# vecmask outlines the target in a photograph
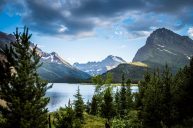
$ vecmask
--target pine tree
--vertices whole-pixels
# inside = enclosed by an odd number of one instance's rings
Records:
[[[151,75],[150,80],[146,85],[147,86],[144,91],[144,96],[142,101],[143,101],[142,119],[143,125],[145,127],[152,128],[156,127],[157,128],[161,128],[160,119],[161,119],[160,114],[161,110],[160,108],[162,104],[161,103],[160,95],[162,91],[160,89],[161,82],[160,77],[160,75],[158,71],[156,71]]]
[[[75,113],[73,109],[72,110],[72,105],[70,103],[70,99],[67,107],[66,105],[66,108],[62,109],[64,108],[60,108],[60,110],[54,113],[54,120],[53,125],[54,123],[55,128],[74,128],[75,124]]]
[[[103,99],[104,101],[101,108],[102,108],[102,116],[108,119],[108,120],[112,118],[113,118],[114,114],[114,106],[113,102],[112,91],[110,87],[109,87],[105,90]]]
[[[83,114],[85,109],[84,104],[82,97],[81,93],[80,95],[80,91],[79,86],[77,92],[74,96],[75,98],[74,105],[75,117],[81,121],[82,123],[84,121],[84,117]]]
[[[161,78],[162,76],[162,94],[161,92],[160,96],[162,100],[161,102],[162,104],[162,109],[161,107],[162,111],[161,113],[162,119],[162,121],[164,125],[170,128],[172,124],[172,116],[171,118],[172,106],[173,106],[172,103],[171,86],[173,85],[173,80],[172,73],[171,73],[169,68],[167,64],[166,65],[164,69]]]
[[[172,88],[173,101],[175,105],[175,120],[174,121],[179,123],[183,125],[185,124],[189,124],[187,123],[192,120],[193,114],[192,107],[193,109],[193,57],[190,61],[190,64],[186,66],[176,74],[175,79],[174,85]],[[191,125],[187,127],[192,127],[193,125]],[[193,124],[192,122],[191,124]],[[183,127],[185,127],[184,125]]]
[[[98,110],[97,96],[95,95],[93,95],[91,105],[91,109],[90,113],[93,115],[96,115]]]
[[[90,114],[91,108],[91,104],[88,99],[86,106],[86,111],[89,115]]]
[[[160,76],[159,70],[155,71],[153,75],[150,77],[150,81],[147,84],[147,86],[144,92],[143,103],[144,108],[143,109],[143,116],[144,126],[149,127],[156,127],[160,128],[164,126],[165,127],[171,127],[172,125],[172,119],[171,115],[172,111],[172,102],[171,97],[172,99],[171,91],[171,87],[173,83],[173,78],[167,65],[166,65],[165,69],[164,69],[162,74]]]
[[[120,117],[120,94],[118,88],[117,89],[114,97],[115,101],[115,109],[117,117]]]
[[[125,78],[123,73],[122,78],[122,84],[120,92],[120,114],[121,118],[124,118],[126,116],[127,112],[127,100],[126,91],[125,82],[124,84]]]
[[[184,113],[183,116],[185,119],[189,119],[193,117],[193,110],[192,112],[193,104],[193,58],[191,58],[190,62],[188,67],[184,69],[184,73],[186,78],[184,82],[184,88],[183,86],[184,96],[182,96],[186,99],[182,100],[182,102],[184,109],[181,111]]]
[[[131,91],[131,80],[129,79],[127,79],[126,84],[126,97],[127,107],[126,105],[127,109],[128,113],[131,109],[133,105],[133,103]]]
[[[28,32],[28,28],[25,27],[22,34],[18,32],[18,28],[16,29],[16,33],[14,33],[17,42],[12,42],[9,47],[7,46],[4,53],[6,57],[7,61],[0,62],[0,98],[7,102],[6,107],[0,108],[0,112],[5,120],[6,118],[5,128],[43,128],[47,127],[47,123],[48,111],[46,107],[49,101],[49,98],[46,98],[45,95],[46,92],[49,87],[47,86],[47,82],[41,79],[38,74],[37,70],[41,65],[39,62],[41,57],[37,53],[37,47],[30,47],[30,40],[31,36]]]

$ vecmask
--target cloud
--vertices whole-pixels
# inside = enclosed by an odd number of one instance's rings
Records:
[[[191,37],[193,37],[193,27],[190,27],[188,30],[188,35]]]
[[[61,27],[57,30],[61,33],[62,33],[69,30],[68,29],[66,26],[62,25],[59,26]]]
[[[87,36],[91,36],[95,35],[96,28],[100,28],[111,29],[113,25],[120,23],[121,29],[125,29],[129,37],[138,37],[145,36],[154,29],[160,27],[167,27],[176,30],[183,28],[186,25],[193,25],[193,5],[193,0],[153,0],[149,1],[143,0],[85,0],[55,0],[54,2],[51,0],[16,0],[13,3],[11,0],[7,0],[10,8],[21,15],[23,24],[27,25],[33,30],[42,34],[77,37],[79,38]],[[0,5],[0,11],[6,3],[6,0],[1,0]],[[117,35],[122,36],[122,31],[113,31],[113,33]],[[131,19],[131,22],[122,22],[128,19]]]

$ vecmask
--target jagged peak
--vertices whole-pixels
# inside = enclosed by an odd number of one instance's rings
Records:
[[[168,29],[163,27],[164,28],[159,28],[154,31],[150,34],[150,37],[155,36],[159,36],[164,34],[165,36],[165,34],[170,35],[179,35],[177,34],[172,31]]]
[[[54,56],[58,56],[59,55],[55,52],[51,52],[50,54]]]

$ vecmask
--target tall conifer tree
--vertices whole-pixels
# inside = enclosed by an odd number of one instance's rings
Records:
[[[114,106],[113,102],[112,91],[110,87],[109,87],[105,90],[104,94],[104,98],[103,96],[104,100],[104,104],[103,102],[101,109],[102,107],[102,115],[109,120],[109,119],[113,118],[114,114]]]
[[[122,83],[120,91],[120,117],[124,118],[126,116],[127,112],[127,99],[126,92],[125,81],[125,77],[123,73],[122,78]]]
[[[85,109],[84,103],[82,97],[81,93],[80,95],[80,91],[79,86],[77,92],[74,96],[76,98],[74,102],[74,105],[75,117],[81,121],[82,123],[84,120],[84,118],[83,113]]]
[[[50,99],[45,97],[46,92],[49,87],[47,86],[47,82],[41,79],[38,74],[37,69],[42,65],[39,63],[41,57],[37,53],[37,47],[31,47],[30,42],[31,34],[28,33],[28,28],[25,27],[22,34],[18,32],[18,28],[16,29],[16,33],[14,33],[16,41],[11,43],[9,48],[8,45],[4,53],[6,57],[6,61],[0,62],[0,99],[6,101],[6,107],[0,109],[0,111],[5,119],[6,119],[5,128],[43,128],[47,127],[47,116],[48,111],[46,107]]]

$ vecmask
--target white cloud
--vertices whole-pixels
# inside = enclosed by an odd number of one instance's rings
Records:
[[[65,25],[60,25],[60,29],[59,27],[58,32],[62,33],[69,30],[68,29]]]
[[[188,30],[188,35],[191,37],[193,37],[193,27],[190,27]]]

